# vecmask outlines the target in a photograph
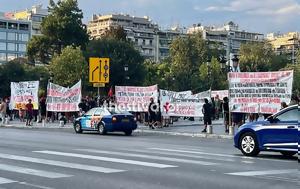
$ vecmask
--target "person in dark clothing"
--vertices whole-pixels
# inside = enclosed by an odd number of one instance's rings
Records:
[[[149,127],[153,129],[155,129],[154,125],[156,121],[156,111],[154,111],[158,108],[157,107],[155,103],[153,98],[151,98],[150,101],[150,103],[148,107],[149,123]]]
[[[41,121],[45,119],[46,115],[46,99],[47,98],[43,97],[41,98],[39,104],[40,102],[40,107]]]
[[[224,97],[223,100],[223,105],[222,109],[223,107],[224,117],[225,133],[229,133],[229,99],[226,97]]]
[[[209,104],[208,99],[203,100],[205,101],[205,105],[204,103],[202,110],[204,117],[204,123],[205,127],[202,132],[204,133],[207,132],[207,125],[211,125],[212,123],[211,119],[212,117],[212,106],[213,105]]]

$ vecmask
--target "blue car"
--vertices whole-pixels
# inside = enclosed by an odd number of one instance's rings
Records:
[[[98,108],[94,108],[90,110],[81,117],[77,118],[74,123],[74,129],[76,133],[81,133],[84,131],[97,131],[102,135],[106,134],[108,132],[124,132],[127,136],[131,135],[133,131],[137,128],[137,124],[135,119],[133,115],[127,112],[121,112],[114,109],[110,109],[99,107]]]
[[[285,156],[292,156],[298,153],[299,144],[298,146],[299,138],[299,129],[298,131],[300,116],[300,111],[297,105],[293,105],[282,110],[263,121],[259,121],[255,122],[247,123],[240,127],[237,132],[234,138],[234,144],[236,148],[240,149],[243,154],[247,156],[257,156],[260,151],[272,151],[279,152]]]

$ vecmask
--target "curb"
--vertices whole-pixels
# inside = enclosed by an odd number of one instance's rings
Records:
[[[146,130],[138,129],[133,132],[138,133],[145,133],[158,134],[162,135],[177,136],[182,136],[195,137],[202,138],[219,139],[233,139],[233,136],[227,135],[208,134],[196,133],[186,133],[174,132],[160,131],[156,131]]]
[[[22,129],[71,129],[74,127],[66,127],[66,126],[64,127],[54,126],[50,127],[52,126],[44,126],[46,127],[40,126],[22,126],[6,125],[2,126],[4,125],[0,126],[0,128],[7,128]]]

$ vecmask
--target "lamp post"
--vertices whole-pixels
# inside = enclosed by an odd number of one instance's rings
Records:
[[[208,58],[206,63],[207,65],[207,70],[208,68],[207,72],[208,76],[208,81],[210,89],[211,91],[212,85],[212,80],[211,82],[212,78],[212,73],[211,64],[211,60],[209,59]]]
[[[126,64],[124,65],[125,79],[125,84],[127,84],[127,80],[131,79],[130,78],[128,75],[129,68],[128,64]]]

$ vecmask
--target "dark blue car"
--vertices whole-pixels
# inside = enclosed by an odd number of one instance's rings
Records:
[[[294,105],[284,109],[277,113],[271,116],[267,119],[263,121],[259,121],[255,122],[247,123],[240,127],[234,138],[234,144],[236,148],[240,149],[243,154],[247,156],[257,156],[260,151],[271,151],[280,152],[286,156],[292,156],[298,153],[299,144],[298,146],[299,138],[299,129],[298,131],[300,116],[300,111],[298,105]]]
[[[123,132],[127,135],[131,135],[133,131],[137,128],[137,124],[135,119],[133,115],[128,112],[121,112],[114,109],[110,109],[98,107],[99,108],[94,108],[90,110],[81,117],[77,118],[74,123],[74,129],[76,133],[82,133],[82,131],[97,131],[102,135],[106,134],[108,132]]]

